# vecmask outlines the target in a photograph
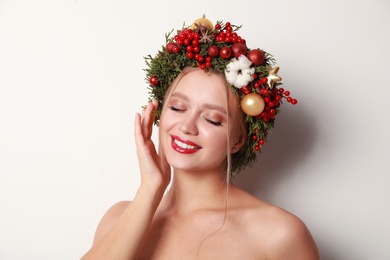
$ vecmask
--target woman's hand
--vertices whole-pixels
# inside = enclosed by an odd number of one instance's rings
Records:
[[[159,104],[154,100],[148,103],[147,107],[142,112],[142,117],[138,112],[135,117],[134,133],[137,149],[137,153],[141,175],[141,187],[161,189],[161,191],[165,190],[171,179],[171,172],[170,167],[166,160],[165,155],[162,149],[159,149],[159,153],[158,153],[152,140],[151,139],[153,128],[153,124],[155,117],[155,113]]]

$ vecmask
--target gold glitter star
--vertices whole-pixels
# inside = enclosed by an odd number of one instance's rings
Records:
[[[283,79],[277,75],[278,71],[279,71],[279,67],[273,67],[275,68],[270,68],[269,73],[270,74],[266,77],[267,79],[267,84],[270,89],[272,89],[273,88],[275,83],[280,81]]]

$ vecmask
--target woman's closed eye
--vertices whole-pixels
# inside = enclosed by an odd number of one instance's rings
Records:
[[[181,112],[185,110],[183,109],[181,109],[174,106],[168,106],[169,109],[173,111],[176,111]]]
[[[218,126],[222,126],[222,122],[217,121],[205,118],[206,121],[213,125]]]

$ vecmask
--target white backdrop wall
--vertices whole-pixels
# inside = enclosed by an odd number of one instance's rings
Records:
[[[72,0],[44,1],[0,0],[0,259],[78,259],[91,245],[95,229],[103,213],[116,201],[132,199],[139,184],[139,176],[132,133],[134,115],[147,100],[143,56],[155,53],[164,42],[164,33],[194,20],[205,13],[211,21],[221,20],[244,25],[241,33],[251,48],[264,48],[276,57],[285,86],[300,100],[297,106],[284,105],[273,132],[255,167],[236,178],[235,182],[260,198],[289,210],[305,221],[317,242],[323,259],[389,259],[390,207],[389,124],[390,100],[389,62],[390,58],[390,2],[386,0],[357,1],[347,0],[315,1],[311,0],[283,1],[179,1],[122,1]]]

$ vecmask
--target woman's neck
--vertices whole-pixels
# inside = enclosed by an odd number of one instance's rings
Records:
[[[204,209],[224,209],[226,205],[229,184],[226,183],[225,177],[223,172],[198,172],[198,173],[176,170],[175,170],[174,175],[170,189],[165,197],[171,208],[176,214],[190,214],[193,212]]]

